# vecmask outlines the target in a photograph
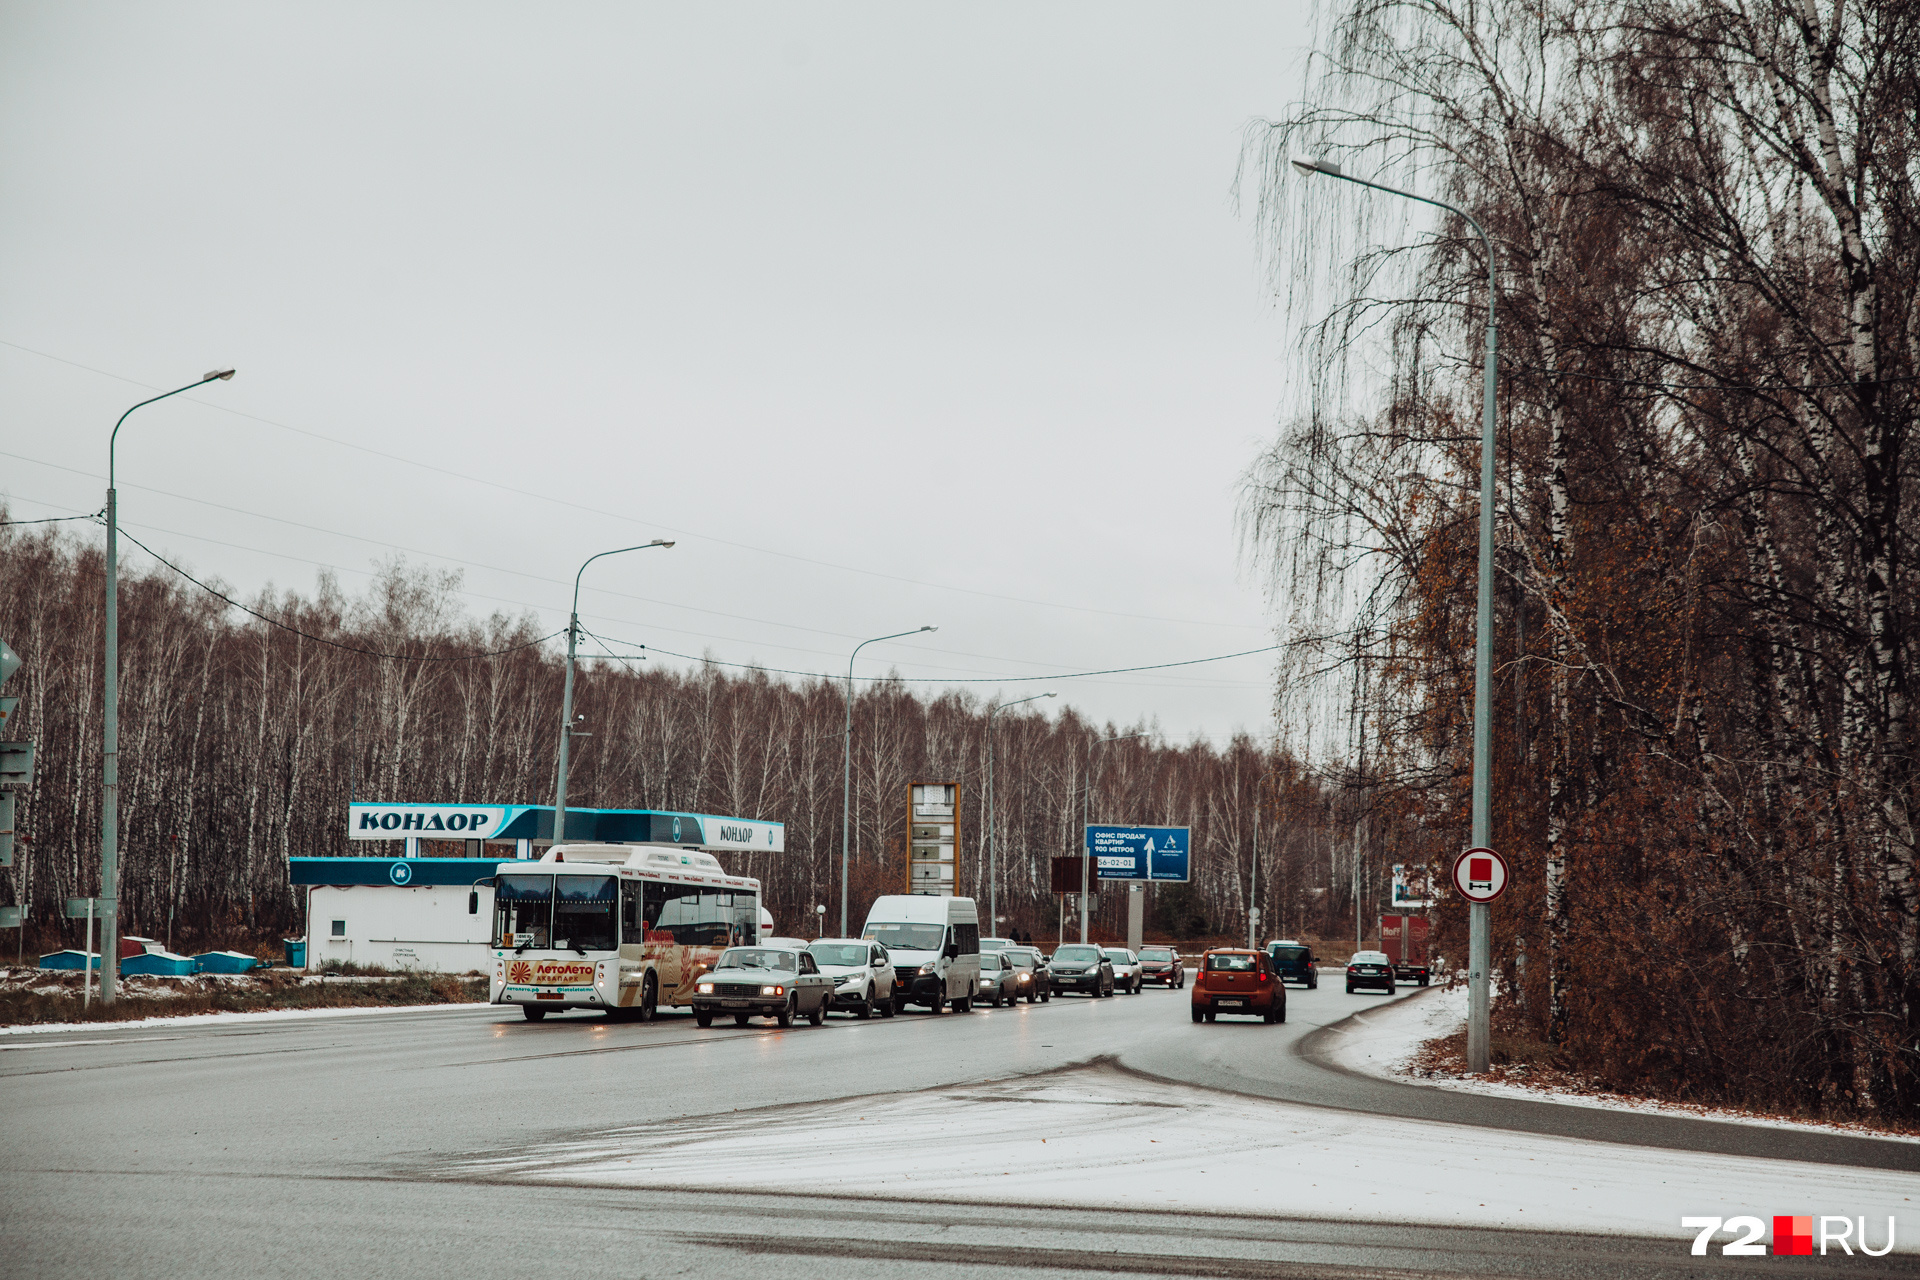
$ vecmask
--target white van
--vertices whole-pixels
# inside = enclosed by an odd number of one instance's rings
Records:
[[[895,972],[894,1001],[896,1011],[903,1012],[909,1003],[922,1005],[939,1014],[950,1002],[955,1012],[969,1012],[979,985],[979,943],[977,907],[973,899],[927,895],[888,895],[877,898],[870,909],[861,937],[882,944],[890,955]]]

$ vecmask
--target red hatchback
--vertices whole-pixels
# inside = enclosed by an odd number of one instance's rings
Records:
[[[1286,992],[1284,984],[1273,972],[1264,953],[1236,948],[1211,950],[1203,956],[1192,988],[1191,1013],[1193,1022],[1212,1022],[1219,1013],[1259,1016],[1268,1024],[1284,1022],[1286,1018]]]

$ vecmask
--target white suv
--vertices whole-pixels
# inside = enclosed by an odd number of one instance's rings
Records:
[[[832,979],[833,987],[829,1008],[853,1013],[863,1019],[872,1017],[876,1011],[883,1017],[893,1017],[895,1010],[893,995],[895,976],[886,948],[875,941],[842,938],[818,940],[806,946],[822,973]]]

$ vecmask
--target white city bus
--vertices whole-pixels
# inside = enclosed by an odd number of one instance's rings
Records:
[[[761,925],[759,880],[726,874],[712,855],[696,849],[651,845],[570,844],[553,847],[537,860],[500,862],[494,880],[492,1003],[518,1005],[527,1019],[537,1021],[554,1009],[594,1009],[647,1022],[659,1006],[690,1006],[695,981],[728,946],[757,944]]]

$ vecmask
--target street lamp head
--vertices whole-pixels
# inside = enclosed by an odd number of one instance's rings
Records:
[[[1324,173],[1334,176],[1342,176],[1341,166],[1336,161],[1295,156],[1290,161],[1291,165],[1303,175],[1310,176],[1316,173]]]
[[[203,376],[202,382],[217,380],[230,380],[235,376],[236,370],[230,369],[210,371]]]
[[[936,632],[939,628],[935,625],[925,625],[920,628],[920,632]]]
[[[1053,698],[1057,695],[1053,692],[1045,692],[1042,696],[1046,698]]]
[[[651,547],[672,548],[676,542],[669,540],[659,540],[657,539],[647,545]]]

